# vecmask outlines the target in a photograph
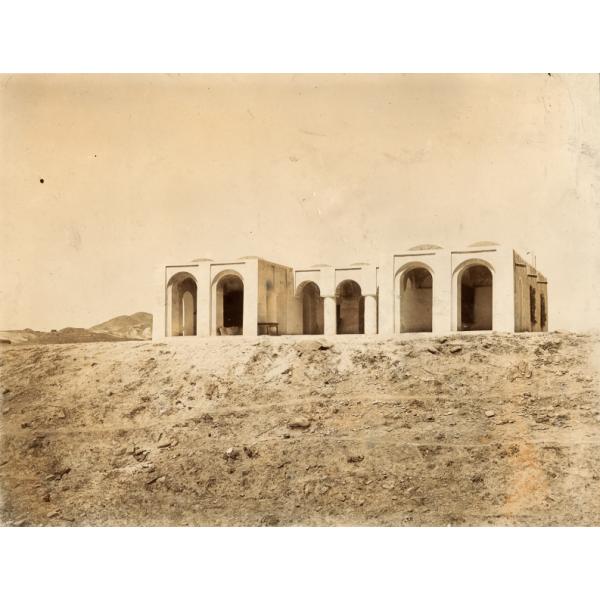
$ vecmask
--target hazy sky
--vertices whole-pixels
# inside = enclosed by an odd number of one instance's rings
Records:
[[[465,245],[478,240],[494,240],[537,255],[537,265],[549,279],[550,328],[583,329],[600,324],[600,88],[598,75],[568,76],[542,74],[533,76],[410,75],[402,76],[1,76],[0,81],[0,172],[2,275],[0,295],[0,329],[86,327],[120,314],[152,310],[152,284],[156,264],[202,257],[217,259],[257,255],[292,266],[376,260],[379,254],[402,251],[415,244]]]

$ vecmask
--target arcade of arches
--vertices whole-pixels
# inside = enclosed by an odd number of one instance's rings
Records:
[[[243,257],[234,261],[214,261],[210,259],[194,259],[194,264],[181,263],[161,268],[155,280],[161,291],[155,295],[153,340],[167,336],[304,335],[436,333],[445,334],[454,331],[548,331],[548,281],[532,261],[525,260],[515,251],[486,242],[475,247],[468,246],[454,250],[431,246],[415,247],[384,260],[378,265],[371,263],[354,263],[344,266],[317,264],[298,269],[255,257]]]

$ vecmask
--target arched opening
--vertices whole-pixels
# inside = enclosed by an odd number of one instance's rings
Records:
[[[421,267],[407,269],[402,275],[400,281],[400,332],[432,332],[432,300],[433,282],[432,275],[428,269]]]
[[[308,282],[302,286],[302,319],[303,327],[302,332],[306,335],[322,335],[324,332],[324,298],[321,297],[319,287],[313,282]]]
[[[220,278],[216,285],[216,331],[217,335],[243,335],[244,284],[240,276],[233,274],[227,274]]]
[[[337,328],[336,330],[338,334],[364,334],[364,298],[362,295],[360,286],[354,280],[345,280],[338,285],[336,291],[336,314]]]
[[[196,314],[197,298],[197,285],[193,276],[188,273],[178,273],[171,278],[167,287],[168,300],[167,331],[167,336],[192,336],[197,334],[197,318]]]
[[[481,330],[492,330],[493,278],[491,270],[486,265],[476,264],[464,268],[458,276],[459,308],[459,316],[458,329],[462,331]]]

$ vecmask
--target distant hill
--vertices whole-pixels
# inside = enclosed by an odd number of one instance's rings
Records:
[[[124,315],[118,316],[107,321],[91,327],[90,331],[97,333],[103,333],[128,339],[151,339],[152,333],[152,314],[144,312],[138,312],[131,315]]]
[[[131,315],[122,315],[88,329],[82,328],[67,327],[59,330],[54,330],[50,332],[38,331],[31,329],[0,331],[0,342],[15,344],[51,344],[97,342],[114,341],[139,340],[151,339],[152,325],[152,315],[144,312],[139,312]]]

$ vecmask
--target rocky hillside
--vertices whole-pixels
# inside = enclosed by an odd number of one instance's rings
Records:
[[[106,333],[118,337],[130,339],[151,339],[152,335],[152,314],[144,312],[140,312],[130,315],[125,315],[119,316],[97,325],[90,328],[90,331],[98,333]]]
[[[31,525],[600,525],[600,340],[592,335],[552,334],[413,336],[378,339],[355,335],[335,338],[180,338],[158,343],[142,342],[24,346],[7,346],[0,351],[2,390],[0,457],[0,519],[6,524]]]
[[[114,341],[151,339],[152,327],[152,314],[143,312],[139,312],[131,315],[119,316],[100,324],[93,326],[89,329],[69,327],[58,330],[47,332],[30,329],[0,331],[0,342],[15,344],[57,344]]]

